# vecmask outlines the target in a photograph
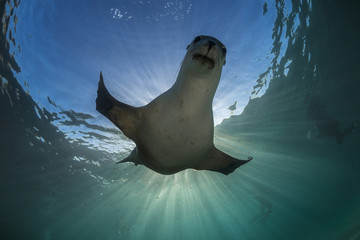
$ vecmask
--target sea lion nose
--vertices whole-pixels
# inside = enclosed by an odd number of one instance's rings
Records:
[[[209,40],[207,43],[208,43],[208,51],[210,51],[210,49],[216,44],[214,42]]]

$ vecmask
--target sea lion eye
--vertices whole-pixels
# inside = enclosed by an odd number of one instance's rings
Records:
[[[202,39],[200,38],[202,37],[198,36],[194,39],[193,43],[196,43],[200,41]]]

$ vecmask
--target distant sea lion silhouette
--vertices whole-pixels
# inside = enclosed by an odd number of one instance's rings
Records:
[[[338,144],[342,144],[345,137],[353,132],[353,130],[357,127],[356,123],[352,125],[344,130],[340,130],[340,122],[336,119],[330,116],[329,115],[326,109],[326,105],[320,102],[320,100],[316,97],[312,97],[309,102],[308,109],[308,116],[311,120],[315,121],[315,125],[312,130],[317,133],[317,137],[321,138],[325,137],[334,138]]]
[[[229,106],[228,109],[232,111],[236,110],[237,106],[236,108],[237,101],[235,101],[233,105]]]
[[[226,48],[218,39],[208,36],[197,36],[187,48],[187,52],[183,61],[176,81],[171,88],[143,107],[133,107],[118,101],[110,95],[104,84],[102,73],[100,71],[100,79],[97,92],[96,109],[116,125],[124,134],[135,142],[136,146],[129,156],[119,163],[132,162],[136,165],[141,164],[161,174],[173,174],[188,168],[199,170],[209,170],[218,172],[228,175],[240,166],[250,161],[252,157],[247,160],[238,160],[216,149],[213,143],[214,127],[212,107],[212,101],[220,79],[222,68],[225,63]]]

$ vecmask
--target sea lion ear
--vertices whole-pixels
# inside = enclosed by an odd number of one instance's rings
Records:
[[[190,43],[186,48],[186,50],[188,50],[190,46]]]

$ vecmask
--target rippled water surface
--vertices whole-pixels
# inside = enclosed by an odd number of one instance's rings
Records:
[[[360,239],[360,154],[359,150],[360,94],[359,4],[355,1],[204,1],[79,1],[9,0],[0,2],[2,25],[0,40],[0,239]],[[111,93],[119,100],[133,106],[145,105],[173,85],[187,47],[196,35],[211,35],[221,40],[227,47],[227,58],[213,103],[215,130],[214,143],[221,150],[239,158],[253,156],[253,160],[226,177],[216,172],[187,170],[167,177],[142,166],[115,163],[128,155],[136,145],[94,108],[100,70]]]

